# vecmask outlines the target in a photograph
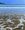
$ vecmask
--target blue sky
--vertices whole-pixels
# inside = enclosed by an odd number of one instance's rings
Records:
[[[25,4],[25,0],[0,0],[0,2],[8,4]]]

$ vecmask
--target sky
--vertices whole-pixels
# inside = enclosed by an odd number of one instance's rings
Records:
[[[0,0],[0,2],[8,4],[25,4],[25,0]]]

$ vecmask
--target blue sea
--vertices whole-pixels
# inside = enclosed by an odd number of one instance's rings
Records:
[[[14,13],[19,14],[25,14],[25,7],[0,7],[0,13],[13,13],[16,14]]]

